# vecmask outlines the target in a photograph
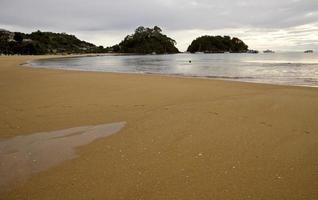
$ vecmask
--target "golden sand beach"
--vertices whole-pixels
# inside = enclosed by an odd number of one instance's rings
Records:
[[[248,199],[289,200],[314,200],[318,198],[318,88],[267,85],[203,79],[145,75],[68,71],[24,67],[19,65],[29,60],[47,57],[49,56],[1,56],[0,64],[0,142],[18,136],[77,127],[122,122],[127,124],[117,133],[77,148],[78,157],[63,162],[57,165],[11,185],[9,191],[3,191],[0,195],[0,199],[143,199],[147,200],[154,199],[227,199],[244,200]]]

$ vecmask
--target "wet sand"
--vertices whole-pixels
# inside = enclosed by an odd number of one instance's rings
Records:
[[[1,162],[0,169],[0,193],[10,190],[12,185],[13,185],[26,180],[33,175],[51,168],[58,165],[64,161],[73,159],[77,157],[76,148],[82,146],[86,145],[100,138],[104,138],[117,132],[124,127],[125,122],[105,124],[94,126],[75,127],[73,128],[49,132],[42,132],[29,135],[12,137],[12,139],[0,140],[0,158]]]
[[[18,65],[28,60],[42,57],[20,56],[0,57],[0,140],[9,140],[17,136],[27,136],[40,132],[48,132],[76,127],[113,123],[125,121],[127,125],[117,133],[76,149],[77,157],[38,173],[30,178],[11,187],[11,191],[0,193],[0,199],[243,199],[307,199],[318,199],[318,122],[318,88],[312,88],[279,86],[188,78],[167,77],[161,76],[69,71],[27,68]]]

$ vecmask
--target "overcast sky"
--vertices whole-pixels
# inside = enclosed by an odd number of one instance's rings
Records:
[[[318,51],[318,0],[0,0],[0,28],[16,31],[32,32],[39,29],[43,31],[65,32],[74,34],[81,39],[100,45],[109,46],[120,42],[127,34],[131,34],[139,25],[150,26],[159,25],[164,33],[176,40],[181,51],[185,50],[192,40],[201,35],[227,35],[239,37],[245,41],[252,49],[297,50],[313,49]]]

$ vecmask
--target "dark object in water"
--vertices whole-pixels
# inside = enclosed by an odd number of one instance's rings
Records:
[[[314,51],[312,50],[308,50],[304,51],[304,53],[314,53]]]
[[[189,63],[192,63],[191,59],[190,61],[189,59]]]
[[[274,51],[270,50],[267,50],[263,51],[263,53],[276,53]]]
[[[259,52],[258,50],[248,50],[247,53],[256,54],[260,53]]]

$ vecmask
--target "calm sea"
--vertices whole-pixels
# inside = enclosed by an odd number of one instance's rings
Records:
[[[292,53],[283,53],[265,54],[261,53],[259,54],[185,54],[163,55],[153,55],[105,56],[83,57],[63,58],[59,58],[31,61],[33,67],[64,69],[69,70],[82,70],[87,71],[110,72],[142,73],[172,75],[202,77],[233,80],[248,82],[264,83],[288,85],[311,86],[318,87],[318,54]]]

